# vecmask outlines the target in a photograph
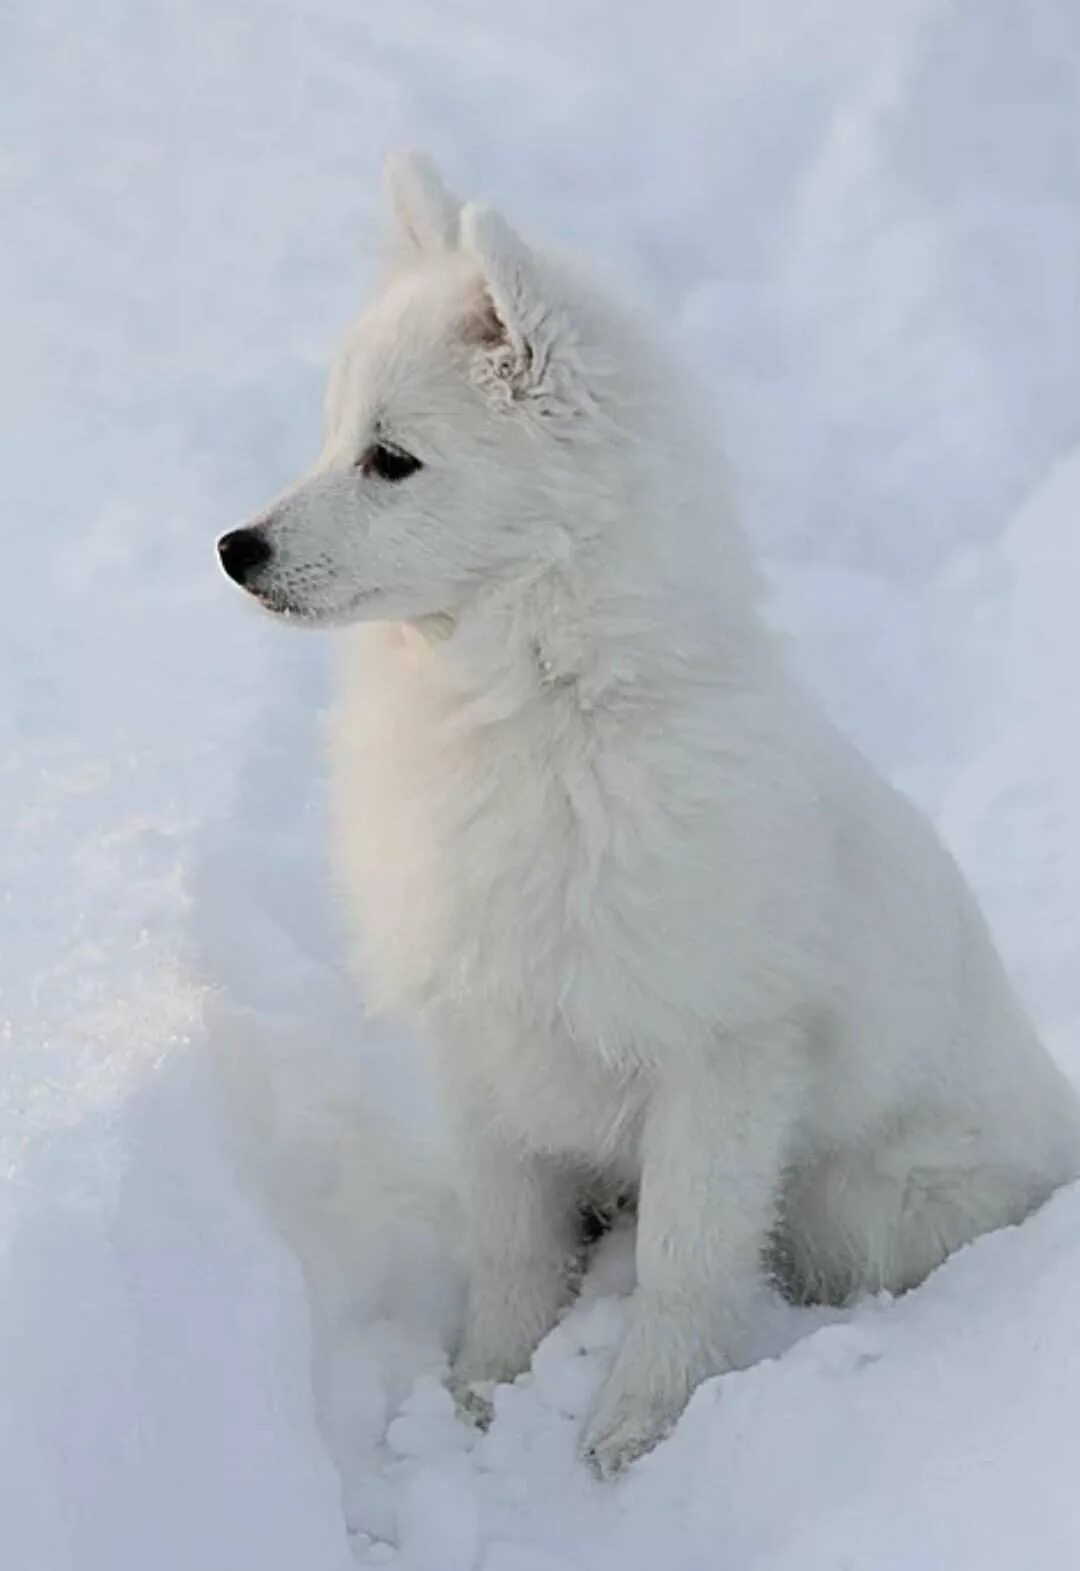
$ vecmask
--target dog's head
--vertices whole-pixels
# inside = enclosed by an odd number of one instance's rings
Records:
[[[578,546],[611,506],[611,464],[602,462],[602,450],[620,437],[608,398],[616,379],[581,291],[557,265],[533,252],[491,208],[456,203],[426,160],[409,154],[390,161],[388,184],[396,234],[395,264],[374,304],[350,329],[331,375],[324,449],[311,473],[254,521],[220,539],[219,554],[226,572],[271,611],[314,625],[459,615],[479,588],[535,572]]]

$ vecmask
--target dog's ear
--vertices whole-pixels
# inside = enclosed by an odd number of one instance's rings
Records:
[[[436,168],[426,156],[416,152],[401,151],[389,154],[384,166],[385,185],[395,222],[397,244],[404,253],[415,258],[453,249],[457,242],[460,204],[446,189]]]
[[[465,328],[468,338],[481,347],[484,379],[498,382],[513,398],[533,394],[546,405],[557,395],[562,356],[555,355],[560,340],[570,348],[562,303],[552,297],[541,263],[495,208],[470,203],[462,210],[460,222],[460,249],[476,263],[483,289],[476,312]]]

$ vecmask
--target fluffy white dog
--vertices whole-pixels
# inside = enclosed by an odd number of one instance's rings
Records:
[[[637,1284],[624,1343],[585,1432],[585,1454],[604,1472],[646,1450],[673,1424],[697,1382],[738,1364],[748,1289],[770,1272],[793,1298],[841,1301],[866,1290],[904,1291],[979,1232],[1019,1220],[1080,1167],[1080,1126],[1072,1093],[1025,1019],[964,879],[925,821],[839,736],[799,685],[759,615],[759,587],[745,540],[727,506],[700,400],[654,338],[572,269],[528,248],[492,209],[453,201],[429,165],[412,156],[390,166],[398,255],[375,304],[350,331],[330,382],[326,446],[312,473],[257,520],[219,542],[224,568],[270,610],[307,625],[355,624],[335,741],[342,849],[375,1003],[423,1023],[436,1043],[460,1148],[472,1260],[467,1321],[455,1368],[459,1385],[514,1378],[572,1291],[583,1195],[627,1193],[637,1198]]]

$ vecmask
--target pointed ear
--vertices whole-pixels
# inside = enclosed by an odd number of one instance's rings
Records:
[[[489,206],[469,203],[461,213],[461,250],[476,262],[490,301],[490,319],[501,326],[503,336],[516,348],[523,348],[532,342],[548,313],[533,254],[496,209]]]
[[[480,275],[485,295],[469,334],[484,350],[483,380],[499,382],[514,399],[531,395],[540,402],[544,414],[554,414],[554,400],[565,391],[568,355],[555,355],[560,343],[569,352],[571,342],[561,301],[553,296],[541,262],[495,209],[471,203],[461,211],[460,244],[462,252],[474,260]]]
[[[385,184],[395,223],[398,244],[403,252],[414,257],[453,249],[457,242],[460,203],[448,192],[432,162],[421,153],[402,151],[388,155],[384,167]]]

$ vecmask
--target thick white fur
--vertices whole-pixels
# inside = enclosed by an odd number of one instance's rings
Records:
[[[380,297],[349,334],[331,382],[326,448],[313,473],[258,521],[275,555],[251,587],[275,610],[312,623],[353,622],[335,740],[343,874],[358,913],[370,986],[379,1006],[423,1021],[437,1044],[459,1144],[472,1241],[472,1292],[456,1373],[461,1383],[514,1377],[564,1305],[576,1250],[575,1205],[591,1185],[638,1193],[637,1285],[627,1336],[584,1438],[588,1455],[605,1471],[646,1449],[674,1422],[694,1384],[739,1362],[742,1307],[768,1265],[794,1295],[842,1300],[865,1290],[904,1290],[982,1230],[1017,1221],[1080,1167],[1075,1099],[1023,1016],[964,879],[925,821],[842,739],[804,693],[758,615],[758,584],[744,539],[726,501],[700,399],[654,338],[570,270],[528,249],[494,212],[455,204],[426,163],[404,159],[390,173],[401,243]],[[354,467],[377,434],[424,460],[420,472],[393,485]]]

